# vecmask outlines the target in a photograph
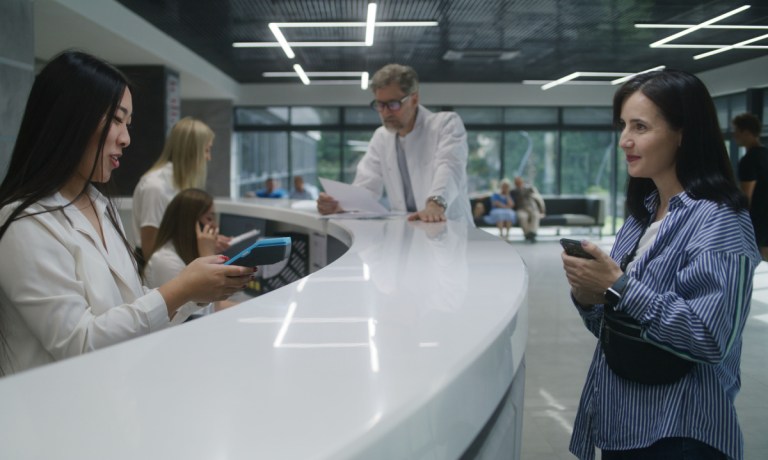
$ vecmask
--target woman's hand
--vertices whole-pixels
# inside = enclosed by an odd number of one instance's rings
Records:
[[[564,252],[561,255],[565,272],[574,297],[580,304],[600,304],[606,302],[603,293],[621,276],[622,271],[613,259],[593,243],[583,240],[582,245],[585,251],[592,255],[595,259],[587,259],[579,257],[571,256]]]
[[[231,237],[222,235],[219,233],[216,240],[216,249],[215,247],[216,254],[220,254],[229,249],[230,245]]]
[[[216,254],[218,235],[218,229],[215,225],[207,224],[204,225],[198,221],[195,225],[198,253],[200,257],[208,256]]]
[[[226,299],[236,292],[244,288],[255,272],[255,268],[222,264],[228,259],[223,255],[201,257],[193,261],[175,278],[159,287],[158,290],[164,298],[171,318],[180,306],[187,302],[202,302],[206,303]]]

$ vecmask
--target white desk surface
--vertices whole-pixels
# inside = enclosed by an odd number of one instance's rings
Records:
[[[513,248],[487,233],[455,222],[444,224],[408,223],[403,219],[327,222],[310,213],[245,204],[217,205],[220,210],[266,213],[349,237],[351,248],[338,260],[304,279],[214,315],[89,354],[0,379],[0,458],[7,459],[382,459],[444,459],[458,457],[471,442],[499,402],[521,362],[527,338],[527,271]]]

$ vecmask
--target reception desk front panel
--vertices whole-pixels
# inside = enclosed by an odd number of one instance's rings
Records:
[[[522,410],[522,372],[527,330],[527,274],[521,260],[512,247],[481,231],[453,221],[443,224],[408,223],[404,219],[327,221],[309,213],[242,203],[216,203],[220,211],[274,219],[332,236],[350,245],[349,250],[327,266],[298,281],[214,315],[77,358],[0,379],[0,458],[71,459],[446,459],[464,456],[496,457],[518,441],[521,428],[516,411]],[[511,420],[501,432],[488,423],[493,418]],[[477,435],[496,439],[482,446]]]

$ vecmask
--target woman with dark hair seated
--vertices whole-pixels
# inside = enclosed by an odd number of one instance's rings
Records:
[[[570,449],[580,459],[594,459],[596,446],[602,450],[602,459],[743,459],[743,440],[733,401],[740,388],[740,361],[743,331],[750,307],[754,270],[760,261],[745,200],[736,183],[712,99],[703,83],[692,74],[671,70],[642,73],[624,84],[614,95],[614,119],[621,132],[619,143],[626,156],[629,178],[626,197],[627,217],[608,256],[593,243],[582,240],[582,246],[594,260],[561,254],[573,301],[587,328],[599,338],[577,413]]]
[[[151,252],[143,273],[147,285],[152,288],[160,286],[178,276],[188,264],[192,263],[197,258],[216,254],[217,241],[219,229],[216,223],[213,197],[204,190],[193,188],[189,188],[178,193],[167,206],[157,233],[157,247]],[[233,304],[220,302],[213,304],[200,304],[196,302],[188,302],[178,310],[176,316],[185,319],[191,314],[197,316],[204,315]],[[175,316],[172,322],[177,321]]]

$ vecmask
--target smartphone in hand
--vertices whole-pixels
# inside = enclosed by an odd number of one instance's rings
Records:
[[[234,265],[250,267],[254,267],[260,265],[270,265],[281,261],[287,258],[290,254],[291,242],[291,237],[277,237],[275,238],[265,238],[257,241],[224,263],[226,265]]]
[[[582,248],[581,241],[573,239],[565,238],[561,238],[560,243],[566,253],[571,256],[579,257],[589,259],[594,259],[594,257]]]

